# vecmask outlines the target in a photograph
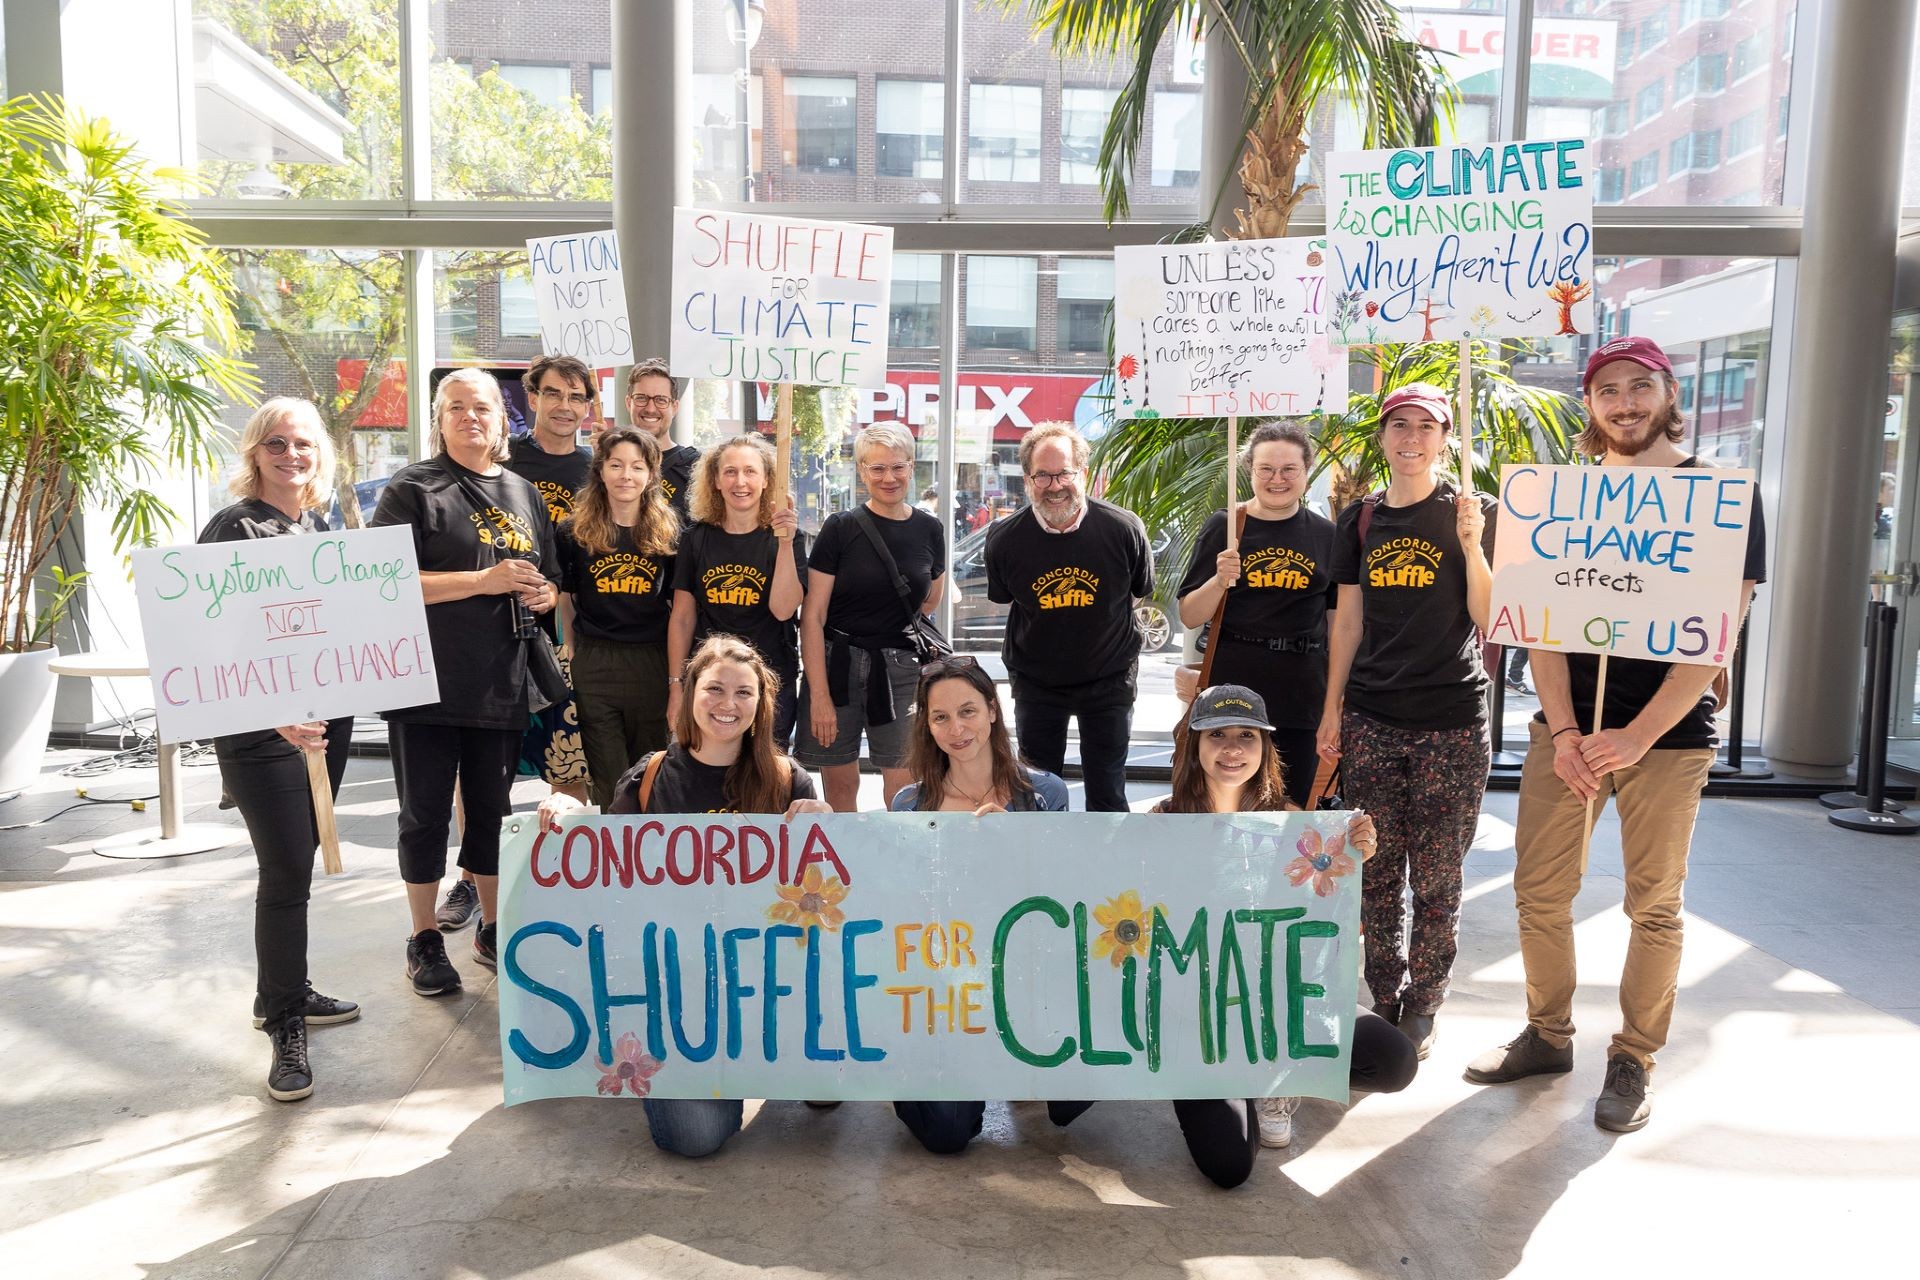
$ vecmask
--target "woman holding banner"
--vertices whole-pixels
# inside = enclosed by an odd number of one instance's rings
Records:
[[[291,1101],[310,1096],[313,1086],[306,1026],[350,1021],[360,1016],[358,1005],[314,992],[307,973],[308,906],[318,834],[304,752],[325,752],[329,784],[336,795],[345,770],[353,723],[351,716],[328,722],[304,723],[217,738],[214,745],[223,783],[245,821],[259,868],[254,918],[257,977],[252,1020],[273,1042],[266,1089],[275,1100]],[[228,486],[238,501],[215,514],[198,536],[200,544],[319,533],[329,528],[324,512],[332,500],[335,462],[330,439],[313,403],[277,397],[264,403],[248,420],[237,447],[239,465]]]
[[[709,635],[726,634],[741,637],[757,649],[780,679],[772,731],[776,745],[785,751],[794,726],[799,664],[797,617],[807,584],[806,547],[790,497],[778,509],[770,480],[775,464],[775,452],[763,437],[751,433],[714,446],[700,459],[691,478],[687,505],[693,522],[682,534],[675,567],[672,612],[667,644],[671,717],[684,693],[680,678],[689,653]]]
[[[1382,403],[1379,442],[1392,471],[1388,488],[1351,504],[1341,513],[1331,561],[1340,599],[1331,630],[1328,688],[1317,740],[1321,756],[1341,762],[1342,791],[1347,801],[1376,815],[1384,849],[1362,872],[1367,980],[1376,1011],[1399,1026],[1424,1060],[1434,1040],[1435,1014],[1445,998],[1456,950],[1464,858],[1473,838],[1490,765],[1485,672],[1478,633],[1486,628],[1491,591],[1494,500],[1490,494],[1467,500],[1439,476],[1448,459],[1452,413],[1444,390],[1416,382],[1392,391]],[[1410,936],[1403,901],[1410,886],[1413,906]]]
[[[1253,499],[1230,512],[1215,513],[1200,532],[1179,596],[1181,625],[1195,631],[1218,613],[1219,620],[1206,640],[1213,659],[1208,676],[1213,684],[1241,684],[1261,694],[1277,728],[1271,731],[1289,796],[1297,808],[1307,805],[1317,767],[1316,736],[1325,701],[1327,677],[1327,614],[1336,599],[1329,568],[1335,525],[1303,505],[1315,449],[1305,428],[1291,421],[1258,424],[1240,454],[1239,465],[1251,475]],[[1237,548],[1228,547],[1228,518],[1238,521]]]
[[[674,743],[638,762],[615,783],[609,814],[755,813],[783,815],[787,821],[802,813],[831,813],[830,807],[818,799],[811,777],[773,744],[772,727],[778,680],[763,657],[750,645],[734,636],[716,635],[704,642],[687,663],[684,695],[674,716]],[[643,1098],[653,1141],[664,1151],[695,1158],[713,1154],[742,1126],[743,1102],[737,1099],[661,1099]],[[539,805],[539,822],[558,833],[559,819],[580,806],[573,798],[557,791]]]

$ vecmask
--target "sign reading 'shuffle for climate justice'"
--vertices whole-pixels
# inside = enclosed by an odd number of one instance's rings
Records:
[[[1344,843],[1350,814],[1319,812],[1217,816],[868,814],[794,820],[727,815],[580,818],[555,834],[522,817],[508,820],[502,859],[499,999],[506,1102],[598,1095],[851,1099],[1233,1098],[1285,1094],[1345,1099],[1357,980],[1359,859]]]
[[[161,742],[171,743],[434,702],[439,696],[411,530],[398,526],[331,533],[136,550],[131,557]]]
[[[675,375],[781,384],[864,387],[884,387],[893,230],[886,227],[685,208],[675,209],[669,363]]]
[[[1327,160],[1329,318],[1337,341],[1347,343],[1567,335],[1593,332],[1592,189],[1586,141],[1574,140],[1334,153]]]
[[[1301,415],[1346,406],[1346,352],[1330,345],[1326,322],[1325,240],[1272,239],[1180,245],[1123,246],[1115,249],[1115,410],[1117,419],[1242,415]]]
[[[576,357],[592,368],[633,361],[634,355],[617,236],[612,230],[530,239],[527,246],[543,353]]]
[[[1498,644],[1722,667],[1729,660],[1740,624],[1739,601],[1755,492],[1753,471],[1741,469],[1527,465],[1508,466],[1503,472],[1497,525],[1489,641]]]

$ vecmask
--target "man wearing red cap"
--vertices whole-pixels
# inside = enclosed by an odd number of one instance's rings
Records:
[[[1541,711],[1534,721],[1522,781],[1516,835],[1515,889],[1528,1001],[1528,1027],[1518,1038],[1475,1059],[1464,1074],[1471,1083],[1503,1083],[1532,1075],[1571,1071],[1575,977],[1572,902],[1581,885],[1585,807],[1589,797],[1613,795],[1621,820],[1626,912],[1633,924],[1619,991],[1624,1024],[1610,1045],[1604,1086],[1594,1108],[1595,1124],[1617,1133],[1639,1130],[1651,1116],[1648,1075],[1667,1036],[1674,1005],[1682,943],[1682,891],[1698,802],[1715,752],[1714,699],[1708,694],[1717,668],[1612,657],[1601,728],[1591,724],[1599,658],[1542,649],[1532,655]],[[1587,365],[1583,384],[1590,423],[1575,447],[1609,466],[1694,467],[1700,460],[1678,447],[1685,435],[1671,363],[1658,345],[1643,337],[1626,337],[1599,346]],[[1750,521],[1740,608],[1743,618],[1756,584],[1765,580],[1765,533],[1757,498]]]

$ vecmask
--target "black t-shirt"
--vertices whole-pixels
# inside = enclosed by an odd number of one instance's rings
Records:
[[[729,766],[708,765],[690,756],[678,742],[669,745],[644,811],[638,805],[638,789],[647,764],[652,758],[652,752],[639,761],[615,783],[608,814],[677,814],[736,813],[741,811],[729,804],[724,789]],[[788,758],[790,777],[789,801],[819,798],[811,776],[805,769]]]
[[[576,497],[585,486],[591,467],[592,450],[582,446],[567,454],[552,454],[543,449],[532,436],[517,437],[511,443],[506,468],[532,483],[541,496],[547,508],[551,522],[556,525],[573,514]]]
[[[611,551],[595,553],[582,546],[573,535],[573,523],[570,519],[558,528],[556,541],[560,564],[560,589],[573,597],[575,627],[581,636],[605,641],[639,645],[665,645],[671,608],[674,557],[642,555],[629,527],[616,527],[615,543]]]
[[[855,637],[895,641],[911,618],[880,557],[858,522],[860,508],[830,515],[818,533],[807,566],[812,570],[835,578],[824,626]],[[907,519],[898,521],[868,514],[904,577],[915,609],[920,609],[934,581],[946,572],[946,542],[939,520],[917,509],[910,509]]]
[[[267,502],[257,499],[243,499],[215,513],[198,535],[197,542],[203,544],[324,533],[330,529],[326,515],[313,511],[304,512],[296,519],[291,519]],[[214,740],[217,755],[227,758],[265,759],[295,755],[299,751],[273,728],[220,736]],[[349,716],[329,722],[328,737],[351,734],[353,718]]]
[[[1606,728],[1624,728],[1649,704],[1675,664],[1613,656],[1608,663],[1608,678],[1602,724]],[[1715,704],[1709,692],[1649,749],[1694,749],[1715,747],[1718,740],[1713,718]],[[1573,709],[1582,734],[1592,732],[1592,715],[1598,675],[1599,654],[1571,653],[1567,655]],[[1756,490],[1750,520],[1742,580],[1766,582],[1766,538],[1763,510]],[[1698,457],[1689,457],[1681,467],[1699,466]],[[1544,712],[1534,718],[1544,722]]]
[[[532,484],[504,468],[492,477],[470,471],[443,454],[396,472],[382,492],[371,525],[411,525],[421,572],[485,571],[505,557],[532,559],[550,580],[558,579],[558,561],[547,508]],[[440,702],[382,713],[391,721],[522,730],[528,722],[525,643],[514,635],[512,596],[482,594],[425,607],[441,695]],[[459,481],[469,483],[487,503],[480,511]]]
[[[783,621],[774,617],[768,603],[779,556],[791,555],[803,592],[807,581],[806,535],[796,530],[790,549],[768,527],[737,535],[717,525],[697,523],[684,530],[677,552],[673,588],[688,593],[696,607],[695,645],[712,633],[737,636],[750,644],[777,670],[788,677],[798,671],[797,614]]]
[[[983,547],[989,600],[1012,605],[1002,646],[1015,697],[1058,706],[1096,708],[1132,702],[1142,635],[1133,602],[1153,590],[1152,554],[1142,522],[1135,514],[1098,499],[1089,499],[1080,527],[1069,533],[1048,532],[1031,506],[990,528]]]
[[[1346,706],[1394,728],[1429,731],[1464,728],[1484,722],[1486,682],[1479,637],[1467,606],[1467,579],[1456,527],[1456,490],[1444,482],[1427,499],[1403,508],[1374,503],[1365,548],[1359,545],[1358,522],[1366,502],[1353,501],[1340,514],[1332,561],[1334,582],[1360,584],[1363,602],[1363,633],[1345,691]],[[1494,543],[1496,498],[1489,494],[1476,494],[1486,518],[1481,547],[1490,561]]]
[[[661,469],[661,483],[664,494],[684,527],[689,520],[688,503],[688,490],[692,472],[700,457],[700,449],[687,445],[675,445],[663,450]]]

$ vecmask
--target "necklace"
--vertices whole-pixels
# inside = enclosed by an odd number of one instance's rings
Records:
[[[945,783],[945,788],[977,807],[986,803],[989,797],[994,796],[996,789],[994,783],[990,780],[988,785],[980,795],[974,795],[961,788],[949,777]]]

